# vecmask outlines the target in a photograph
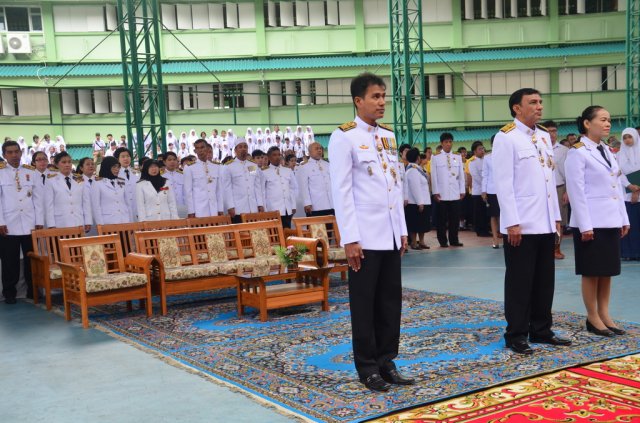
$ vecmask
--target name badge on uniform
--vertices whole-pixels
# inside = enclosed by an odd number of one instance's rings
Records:
[[[365,145],[360,145],[359,148],[363,150],[368,150],[369,148],[369,146]]]
[[[24,176],[26,177],[26,181],[29,182],[30,180],[30,176],[31,175],[27,174]]]
[[[28,190],[27,193],[27,197],[31,197],[32,195],[32,194],[31,190]]]
[[[255,174],[256,172],[256,166],[248,166],[247,169],[250,174]]]

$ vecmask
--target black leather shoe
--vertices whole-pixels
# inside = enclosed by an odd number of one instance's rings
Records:
[[[609,330],[615,334],[616,335],[625,335],[626,333],[626,331],[622,329],[614,327],[611,327],[607,326],[608,330]]]
[[[361,377],[360,381],[369,389],[375,391],[384,392],[388,391],[392,386],[384,380],[379,374],[373,374],[363,379]]]
[[[385,372],[381,372],[381,377],[387,382],[391,384],[402,385],[411,385],[415,383],[415,379],[407,377],[400,373],[397,369],[393,369]]]
[[[451,246],[456,247],[462,247],[463,245],[464,244],[457,242],[459,243],[451,243]]]
[[[600,329],[596,328],[587,318],[586,323],[586,327],[587,331],[596,335],[606,337],[612,337],[616,336],[614,332],[608,329]]]
[[[17,303],[17,302],[16,298],[12,298],[8,297],[10,298],[5,298],[5,303],[9,305],[12,305]]]
[[[572,344],[571,340],[558,337],[554,335],[547,338],[530,337],[530,342],[535,343],[546,344],[558,346],[568,346]]]
[[[515,340],[506,342],[506,347],[511,349],[514,353],[525,355],[533,355],[533,350],[525,340]]]
[[[450,246],[447,244],[440,244],[440,247],[443,248],[447,248]]]

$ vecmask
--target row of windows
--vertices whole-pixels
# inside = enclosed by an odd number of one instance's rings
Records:
[[[260,107],[260,92],[265,91],[270,107],[351,103],[350,79],[337,79],[285,81],[272,81],[265,83],[263,91],[259,82],[215,84],[167,85],[165,92],[167,108],[171,111],[188,110],[205,110]],[[550,93],[550,74],[547,69],[526,71],[474,73],[463,74],[463,96],[486,95],[507,95],[524,86],[535,87],[543,93]],[[626,74],[624,65],[598,67],[571,68],[559,71],[559,93],[626,90]],[[122,89],[62,89],[61,93],[62,111],[64,115],[87,114],[125,113],[125,101]],[[49,116],[49,99],[46,89],[22,89],[18,90],[2,89],[0,93],[0,116]],[[439,75],[426,75],[424,81],[426,99],[438,99],[453,98],[453,76],[449,74]],[[391,80],[385,76],[388,100],[391,93]],[[412,95],[417,95],[421,89],[417,85]]]
[[[547,16],[548,0],[464,0],[461,5],[462,7],[462,14],[466,20],[481,19],[493,19],[541,16]],[[626,2],[621,0],[620,4],[617,0],[559,0],[558,5],[558,10],[559,14],[563,15],[612,12],[622,10],[626,10]]]
[[[317,26],[334,25],[355,25],[355,12],[353,0],[327,0],[325,1],[269,1],[265,2],[265,25],[269,27]]]
[[[1,6],[0,6],[0,31],[15,31],[19,32],[42,31],[42,22],[41,9],[38,7]]]

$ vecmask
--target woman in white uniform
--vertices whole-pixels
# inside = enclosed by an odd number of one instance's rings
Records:
[[[406,158],[409,164],[406,171],[405,182],[406,180],[406,192],[408,203],[405,209],[405,217],[408,230],[411,248],[415,250],[427,249],[431,248],[424,242],[425,235],[430,229],[429,224],[431,213],[431,197],[427,173],[418,165],[420,158],[420,151],[416,148],[412,148],[406,152]]]
[[[150,221],[176,219],[179,218],[176,205],[176,201],[173,189],[167,179],[160,175],[160,170],[159,163],[155,160],[148,160],[143,165],[140,179],[136,185],[136,200],[139,221]]]
[[[125,181],[117,176],[120,169],[120,165],[115,157],[107,157],[102,161],[99,176],[91,188],[91,197],[92,209],[96,225],[127,223],[131,222],[131,214],[126,200],[125,185]]]
[[[82,176],[73,174],[71,156],[66,152],[56,154],[54,161],[60,172],[49,174],[45,189],[45,207],[47,227],[61,228],[83,226],[86,233],[91,229],[92,217],[90,191]]]

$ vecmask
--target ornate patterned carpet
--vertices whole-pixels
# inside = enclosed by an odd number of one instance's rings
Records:
[[[417,408],[378,419],[372,421],[378,423],[485,423],[538,421],[553,422],[640,422],[640,354],[558,372],[551,374],[464,396],[451,400]]]
[[[195,298],[175,298],[166,317],[156,315],[149,320],[140,312],[126,313],[123,308],[110,307],[94,310],[90,317],[97,326],[145,349],[152,349],[191,368],[196,369],[279,406],[288,411],[315,421],[337,422],[360,421],[403,409],[457,396],[476,390],[573,366],[640,352],[640,325],[624,324],[630,335],[607,339],[591,335],[583,329],[585,317],[569,313],[554,314],[556,333],[574,339],[574,346],[567,348],[536,345],[533,357],[518,356],[505,349],[502,336],[504,328],[502,303],[405,289],[403,297],[403,317],[400,355],[396,361],[402,370],[418,379],[417,385],[396,388],[385,394],[373,394],[358,383],[351,356],[349,313],[346,286],[339,285],[330,289],[331,311],[323,313],[317,305],[272,311],[267,322],[261,323],[255,313],[237,318],[235,298],[217,298],[202,296]]]

